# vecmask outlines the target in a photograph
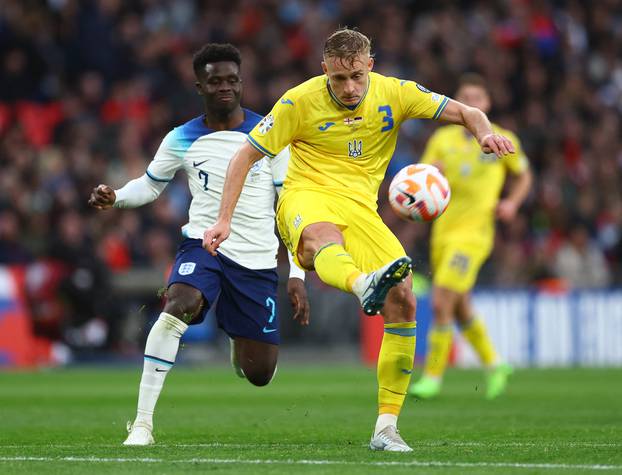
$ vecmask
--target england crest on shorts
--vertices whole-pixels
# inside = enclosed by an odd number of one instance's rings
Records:
[[[196,263],[192,262],[185,262],[180,264],[178,272],[181,275],[189,275],[193,273],[195,269],[196,265]]]

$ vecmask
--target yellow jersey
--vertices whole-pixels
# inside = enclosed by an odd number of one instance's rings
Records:
[[[483,153],[476,139],[463,126],[451,125],[440,127],[430,138],[420,162],[438,166],[448,180],[451,190],[451,200],[445,212],[432,224],[432,245],[457,241],[463,243],[470,243],[489,250],[493,245],[495,212],[507,173],[520,174],[528,168],[528,161],[515,134],[494,124],[493,131],[509,138],[515,146],[515,153],[498,159],[494,153]]]
[[[273,157],[282,149],[290,143],[291,156],[281,198],[296,189],[322,190],[353,199],[375,209],[379,187],[395,148],[399,126],[404,120],[412,118],[439,118],[448,101],[445,96],[431,92],[414,82],[388,77],[371,72],[366,93],[357,106],[348,106],[340,102],[331,89],[327,76],[323,75],[312,78],[285,93],[275,105],[271,111],[249,134],[248,141],[258,150],[269,157]]]

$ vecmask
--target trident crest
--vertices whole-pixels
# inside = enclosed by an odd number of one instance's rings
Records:
[[[356,139],[349,142],[348,143],[348,155],[353,158],[357,158],[361,156],[362,154],[362,140],[356,140]]]

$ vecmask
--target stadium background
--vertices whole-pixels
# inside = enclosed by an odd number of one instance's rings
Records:
[[[571,364],[584,361],[570,348],[582,345],[583,321],[596,325],[601,335],[584,344],[609,347],[615,353],[594,362],[622,364],[619,341],[622,271],[622,151],[620,133],[622,98],[622,9],[617,1],[339,1],[47,0],[3,0],[0,10],[0,256],[5,324],[21,312],[33,323],[36,334],[62,344],[54,347],[59,359],[139,361],[149,324],[162,308],[157,292],[172,261],[189,200],[184,177],[179,175],[155,204],[136,210],[94,212],[85,204],[92,187],[103,182],[117,187],[142,174],[167,130],[201,113],[202,104],[195,92],[191,56],[204,42],[233,42],[243,53],[244,106],[263,114],[286,89],[318,73],[324,37],[340,25],[356,26],[372,38],[378,72],[415,80],[438,93],[453,94],[459,74],[476,70],[488,80],[493,100],[492,120],[517,132],[535,171],[536,181],[527,203],[511,226],[500,226],[493,255],[480,274],[481,304],[489,310],[494,337],[509,340],[523,320],[531,324],[520,359],[525,364],[534,363],[534,339],[559,333],[560,321],[570,349],[542,364]],[[357,350],[360,331],[356,300],[326,287],[312,273],[307,279],[312,309],[312,327],[302,330],[289,320],[289,305],[282,291],[281,324],[285,345]],[[425,295],[429,227],[402,222],[389,210],[384,187],[380,194],[380,212],[417,263],[420,291]],[[388,175],[418,158],[436,123],[413,121],[404,124]],[[208,341],[224,355],[223,341],[207,326],[187,338]],[[599,289],[586,296],[599,302],[577,305],[584,294],[571,292],[575,289]],[[537,289],[554,293],[541,304]],[[4,332],[4,346],[16,343],[10,332]],[[538,324],[539,304],[547,320]],[[598,319],[592,318],[596,307],[601,308]],[[420,306],[421,319],[425,320],[425,305]],[[502,352],[512,350],[502,342]]]
[[[0,0],[0,472],[13,474],[180,473],[380,473],[486,474],[533,473],[559,474],[622,471],[622,151],[620,133],[622,98],[622,7],[617,0],[378,1],[346,0]],[[517,367],[506,394],[493,402],[483,399],[480,370],[449,369],[440,398],[430,402],[408,397],[398,425],[415,450],[412,455],[369,452],[367,445],[376,411],[375,366],[360,364],[359,341],[372,359],[376,319],[360,319],[355,299],[321,284],[312,273],[306,280],[312,307],[311,326],[303,330],[293,323],[284,291],[280,303],[284,345],[275,382],[261,389],[235,377],[228,363],[228,342],[210,326],[194,330],[182,347],[175,370],[169,376],[156,410],[155,447],[122,447],[126,422],[135,409],[144,339],[163,302],[157,295],[175,251],[188,200],[184,177],[178,177],[155,203],[137,210],[94,212],[85,205],[92,187],[102,182],[117,186],[142,173],[166,131],[201,112],[191,67],[192,52],[207,41],[231,41],[243,50],[244,106],[265,114],[284,89],[319,73],[320,50],[326,35],[340,25],[357,26],[373,39],[379,72],[416,80],[439,93],[453,94],[459,73],[476,70],[489,81],[495,106],[491,118],[518,133],[532,163],[537,181],[527,203],[511,226],[501,226],[493,255],[482,272],[475,300],[501,353]],[[419,355],[430,313],[426,304],[428,227],[400,222],[388,209],[383,188],[379,208],[417,263]],[[415,120],[404,125],[389,174],[418,157],[435,124]],[[458,341],[455,362],[470,366],[475,360]]]

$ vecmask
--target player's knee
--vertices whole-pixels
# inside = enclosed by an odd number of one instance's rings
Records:
[[[171,314],[185,323],[189,324],[199,316],[203,305],[203,298],[201,292],[194,288],[186,285],[174,284],[168,290],[166,303],[164,308],[164,312]]]
[[[404,314],[406,321],[414,321],[416,317],[416,310],[417,306],[415,297],[410,289],[404,289],[399,292],[403,294],[400,300],[400,304],[404,310]]]
[[[416,299],[410,288],[404,285],[400,285],[391,290],[389,302],[393,309],[398,309],[394,318],[398,321],[406,322],[415,321],[416,317]]]
[[[248,381],[252,384],[259,387],[268,385],[273,378],[276,369],[276,365],[270,365],[264,365],[260,366],[254,365],[253,367],[247,368],[242,367],[245,375]]]

